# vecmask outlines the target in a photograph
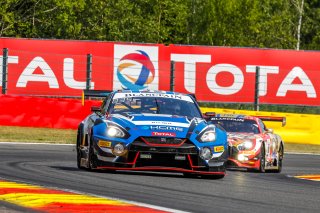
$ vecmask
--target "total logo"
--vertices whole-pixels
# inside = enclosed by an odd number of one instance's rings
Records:
[[[123,45],[122,45],[115,45],[114,50],[114,81],[113,89],[115,90],[119,89],[142,90],[147,88],[157,90],[158,88],[158,47],[150,46]]]
[[[176,133],[170,132],[152,132],[152,136],[161,136],[172,137],[176,137]]]

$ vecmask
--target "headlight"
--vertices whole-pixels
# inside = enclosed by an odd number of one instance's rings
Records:
[[[109,137],[124,138],[125,136],[125,135],[124,131],[119,128],[115,126],[109,126],[107,129],[107,134]]]
[[[215,141],[216,137],[216,135],[215,131],[211,130],[208,130],[204,132],[200,138],[200,141],[205,142],[210,142]]]
[[[241,161],[248,161],[248,157],[244,155],[240,154],[238,156],[238,160]]]
[[[248,150],[252,148],[253,146],[253,142],[251,141],[244,141],[244,142],[238,145],[238,149],[241,151],[242,150]]]

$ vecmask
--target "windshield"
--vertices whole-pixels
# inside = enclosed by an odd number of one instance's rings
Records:
[[[227,119],[229,120],[224,120],[224,118],[214,118],[214,119],[210,121],[214,124],[219,125],[223,128],[228,132],[241,132],[259,134],[260,132],[258,126],[258,125],[255,120],[237,119],[233,120]]]
[[[170,98],[158,97],[138,97],[114,98],[111,105],[109,109],[109,114],[125,114],[123,115],[132,114],[148,113],[155,114],[163,114],[170,115],[185,116],[191,119],[195,117],[201,118],[202,116],[197,106],[190,97],[184,95],[183,99]]]

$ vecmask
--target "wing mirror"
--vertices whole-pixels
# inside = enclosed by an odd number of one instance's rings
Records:
[[[209,121],[211,117],[215,117],[216,115],[216,113],[214,112],[205,112],[203,115],[204,119],[208,121]]]
[[[272,133],[273,135],[274,131],[274,130],[270,128],[267,128],[266,131],[268,133]]]
[[[204,115],[208,117],[213,117],[217,114],[214,112],[205,112]]]

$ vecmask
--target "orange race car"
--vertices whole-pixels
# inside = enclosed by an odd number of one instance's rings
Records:
[[[283,127],[286,123],[285,117],[250,116],[233,114],[222,114],[206,113],[208,121],[225,130],[228,134],[229,151],[228,168],[247,168],[247,170],[255,170],[263,173],[266,171],[277,172],[281,172],[284,153],[284,143],[280,136],[274,133],[272,129],[267,128],[263,121],[277,121],[282,122]]]

